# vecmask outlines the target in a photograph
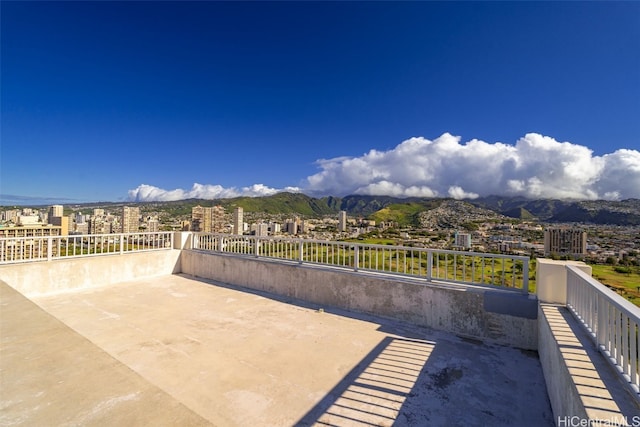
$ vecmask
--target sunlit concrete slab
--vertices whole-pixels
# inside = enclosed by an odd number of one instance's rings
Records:
[[[35,417],[64,412],[69,424],[79,424],[70,415],[94,413],[108,402],[125,402],[128,406],[112,404],[101,424],[112,416],[114,426],[140,424],[134,413],[147,411],[144,403],[129,397],[158,399],[159,417],[167,425],[196,425],[208,422],[220,426],[264,425],[269,426],[310,425],[330,426],[437,425],[554,425],[540,365],[535,353],[481,343],[403,323],[308,304],[175,275],[38,298],[34,300],[46,313],[24,300],[20,309],[14,299],[2,299],[2,422],[12,424],[34,425]],[[111,378],[120,387],[109,396],[99,396],[70,405],[73,384],[90,394],[103,389],[104,377]],[[32,311],[48,318],[42,323],[64,329],[66,333],[49,333],[47,327],[31,327],[23,320],[14,321],[18,309],[24,313],[20,319],[27,319]],[[69,384],[63,393],[56,392],[53,382],[62,380]],[[35,353],[48,367],[32,370],[39,362],[27,359]],[[42,376],[42,388],[34,387]],[[164,424],[150,420],[147,425]],[[5,329],[12,330],[5,340]]]
[[[0,426],[22,425],[29,426],[72,426],[139,425],[172,426],[178,425],[207,426],[211,423],[183,405],[179,401],[145,379],[5,284],[0,282]]]

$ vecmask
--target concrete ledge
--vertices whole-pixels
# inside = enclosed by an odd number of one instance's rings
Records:
[[[538,298],[541,302],[566,305],[567,299],[567,279],[566,266],[570,265],[579,268],[589,275],[592,275],[592,267],[580,261],[563,261],[540,258],[538,258],[536,264],[536,285]]]
[[[0,279],[8,284],[26,296],[31,297],[92,287],[98,287],[120,282],[149,277],[161,276],[180,272],[180,250],[162,250],[156,251],[136,252],[121,254],[80,257],[47,261],[4,265],[0,266]]]
[[[640,408],[607,362],[597,350],[584,329],[565,307],[551,304],[540,304],[539,313],[539,346],[538,351],[555,420],[558,426],[583,425],[640,425]]]
[[[434,284],[352,272],[348,270],[336,270],[292,263],[274,262],[266,259],[184,250],[181,259],[182,272],[194,276],[258,290],[314,303],[401,320],[467,337],[525,349],[537,350],[537,327],[536,314],[537,300],[531,296],[486,288]]]

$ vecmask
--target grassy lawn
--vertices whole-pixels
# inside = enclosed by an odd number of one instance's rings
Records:
[[[591,265],[592,269],[592,276],[602,283],[615,290],[635,305],[640,306],[640,267],[631,267],[631,273],[627,274],[614,271],[615,267],[610,265]]]

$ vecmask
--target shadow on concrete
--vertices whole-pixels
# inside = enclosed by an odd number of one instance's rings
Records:
[[[640,422],[640,407],[634,404],[633,398],[627,391],[626,387],[618,376],[614,367],[609,364],[599,352],[585,330],[566,308],[547,306],[545,313],[548,323],[552,330],[560,351],[577,389],[590,416],[603,420],[616,419],[620,414],[635,422]]]
[[[552,414],[537,353],[496,345],[485,344],[480,340],[465,338],[396,320],[308,302],[262,291],[185,275],[181,276],[217,287],[230,289],[313,310],[322,310],[328,313],[376,324],[378,331],[388,334],[322,398],[297,421],[296,426],[448,426],[459,425],[472,426],[553,425]]]
[[[401,414],[404,403],[409,398],[414,387],[420,376],[424,374],[424,367],[435,345],[435,342],[402,338],[386,337],[313,408],[298,421],[297,426],[334,426],[350,424],[376,426],[392,425]]]

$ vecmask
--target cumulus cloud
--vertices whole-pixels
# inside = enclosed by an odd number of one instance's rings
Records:
[[[449,188],[448,193],[449,197],[456,199],[474,199],[479,197],[479,195],[475,193],[464,191],[461,187],[457,186],[453,186]]]
[[[188,199],[192,198],[205,199],[213,199],[230,198],[244,196],[255,197],[272,195],[281,192],[298,192],[301,190],[296,187],[287,187],[283,189],[277,189],[266,186],[262,184],[255,184],[251,186],[239,188],[235,187],[225,188],[219,185],[206,185],[194,183],[190,190],[179,189],[167,190],[150,185],[143,184],[134,189],[128,191],[129,200],[138,202],[157,201],[171,201]]]
[[[534,133],[527,134],[513,145],[498,142],[490,143],[475,139],[462,144],[460,137],[446,133],[433,140],[420,137],[408,139],[389,151],[372,150],[359,157],[342,157],[317,161],[320,171],[308,177],[306,191],[312,194],[331,194],[335,195],[360,194],[406,197],[414,196],[468,198],[490,195],[524,196],[532,198],[615,199],[640,197],[640,151],[624,149],[602,156],[595,156],[589,148],[568,142],[559,142],[552,138]]]
[[[411,138],[386,151],[372,150],[358,157],[341,157],[317,160],[319,172],[307,177],[305,188],[291,187],[276,189],[260,184],[239,188],[225,188],[219,185],[194,184],[190,190],[167,190],[144,184],[129,192],[129,199],[137,201],[156,201],[195,198],[211,199],[244,196],[265,196],[284,191],[301,192],[315,196],[360,194],[367,195],[386,195],[400,197],[450,197],[458,199],[470,199],[490,195],[521,196],[530,198],[611,199],[640,198],[640,150],[623,149],[598,157],[587,147],[530,132],[512,144],[498,142],[490,143],[475,139],[462,143],[460,137],[446,133],[433,140],[420,137]]]

